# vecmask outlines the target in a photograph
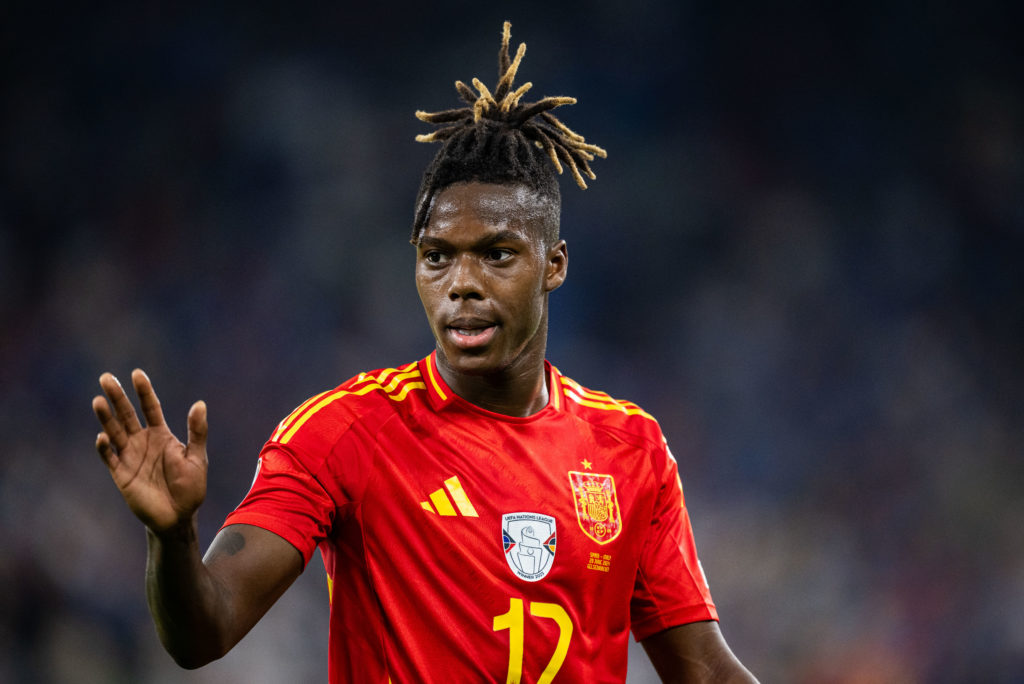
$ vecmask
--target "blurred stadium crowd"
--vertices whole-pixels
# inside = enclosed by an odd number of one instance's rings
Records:
[[[363,370],[413,361],[432,349],[412,283],[412,251],[406,242],[419,175],[435,149],[412,142],[424,128],[411,113],[455,104],[454,79],[493,81],[501,20],[530,48],[520,73],[539,93],[579,97],[562,115],[568,124],[610,151],[586,193],[564,183],[563,231],[573,259],[568,284],[554,296],[550,357],[569,377],[639,403],[659,417],[681,469],[701,554],[731,647],[766,682],[1024,682],[1024,86],[1017,10],[1009,1],[918,9],[916,3],[803,8],[742,2],[710,6],[642,0],[636,3],[524,3],[503,11],[475,5],[301,8],[257,3],[238,11],[170,9],[161,3],[4,10],[0,130],[0,421],[6,445],[0,466],[0,682],[239,682],[324,681],[328,598],[318,558],[264,622],[225,660],[193,673],[180,672],[159,647],[144,604],[144,537],[91,449],[96,429],[89,407],[100,371],[146,368],[179,435],[189,403],[203,397],[211,408],[211,481],[200,524],[204,545],[247,488],[259,449],[276,422],[306,397]],[[654,681],[641,654],[629,681]]]

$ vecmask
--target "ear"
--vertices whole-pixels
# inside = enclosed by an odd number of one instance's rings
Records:
[[[545,292],[549,292],[553,291],[562,285],[567,275],[568,260],[567,247],[565,240],[560,240],[547,250],[546,261],[546,269],[544,285]]]

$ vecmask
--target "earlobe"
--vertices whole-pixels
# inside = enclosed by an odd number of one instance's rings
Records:
[[[545,281],[545,290],[549,292],[553,291],[562,285],[567,275],[568,260],[567,247],[565,240],[561,240],[548,250],[547,267],[547,271]]]

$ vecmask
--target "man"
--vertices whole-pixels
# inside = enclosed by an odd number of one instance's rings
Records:
[[[507,22],[499,55],[500,80],[493,93],[474,78],[477,93],[457,82],[468,107],[418,117],[446,126],[420,140],[445,142],[427,171],[417,199],[412,241],[416,248],[416,285],[437,345],[428,357],[405,366],[364,373],[305,402],[279,424],[263,449],[253,487],[201,558],[194,522],[206,485],[206,406],[198,401],[189,411],[186,445],[170,434],[150,381],[140,369],[131,375],[146,423],[144,428],[123,389],[109,372],[99,379],[106,396],[92,401],[102,428],[95,445],[127,503],[148,528],[147,596],[161,640],[178,663],[191,669],[220,657],[237,643],[294,581],[319,546],[328,573],[331,600],[330,679],[339,682],[594,682],[624,680],[629,630],[640,639],[664,681],[754,681],[725,644],[696,554],[675,462],[654,419],[635,405],[581,387],[545,361],[549,294],[561,285],[567,274],[567,246],[558,236],[560,197],[555,173],[566,164],[582,187],[594,155],[605,155],[549,113],[572,98],[546,98],[530,105],[518,102],[529,87],[511,88],[526,45],[510,58]]]

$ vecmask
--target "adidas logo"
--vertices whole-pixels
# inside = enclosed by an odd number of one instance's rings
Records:
[[[421,507],[429,513],[445,516],[456,516],[460,514],[466,517],[479,517],[457,477],[454,476],[444,481],[444,488],[437,489],[429,495],[429,501],[421,501]]]

